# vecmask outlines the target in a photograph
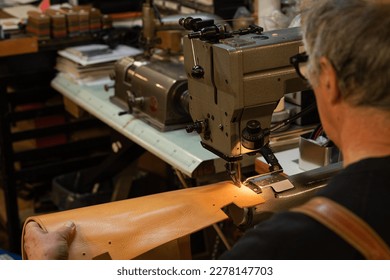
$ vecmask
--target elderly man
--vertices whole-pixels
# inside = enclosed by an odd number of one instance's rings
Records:
[[[344,162],[344,169],[331,180],[326,188],[318,194],[342,205],[364,220],[386,243],[390,245],[390,229],[386,223],[390,218],[388,203],[390,199],[390,185],[387,177],[390,173],[390,5],[379,1],[357,0],[321,0],[308,4],[302,12],[302,33],[306,53],[300,55],[295,68],[311,85],[315,93],[322,124],[328,136],[342,151]],[[302,213],[287,211],[276,215],[247,232],[235,245],[231,250],[222,255],[221,259],[362,259],[364,255],[334,232],[312,218]],[[56,232],[45,233],[34,223],[28,225],[25,240],[25,249],[29,258],[66,258],[67,247],[75,226],[71,224]]]

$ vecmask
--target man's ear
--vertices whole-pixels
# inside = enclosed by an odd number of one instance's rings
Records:
[[[341,100],[341,94],[338,86],[337,79],[337,75],[335,70],[331,62],[325,57],[321,57],[320,59],[321,71],[321,77],[323,84],[324,87],[327,93],[326,96],[331,103],[331,104],[335,104]]]

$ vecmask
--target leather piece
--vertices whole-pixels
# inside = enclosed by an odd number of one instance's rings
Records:
[[[382,239],[366,222],[346,208],[332,200],[324,197],[316,197],[299,207],[291,209],[291,211],[300,212],[306,214],[329,228],[341,237],[360,252],[366,259],[377,260],[390,260],[390,250],[386,243]]]
[[[46,232],[55,230],[71,219],[76,225],[76,233],[69,250],[69,259],[92,259],[107,253],[113,259],[119,260],[132,259],[170,241],[186,236],[227,218],[226,214],[220,209],[232,203],[242,208],[256,205],[264,202],[262,196],[257,194],[245,187],[238,188],[229,181],[225,181],[201,187],[197,187],[146,196],[53,213],[29,217],[25,221],[22,234],[22,248],[24,248],[23,241],[25,226],[29,221],[36,221]],[[22,257],[26,260],[26,254],[22,249]]]

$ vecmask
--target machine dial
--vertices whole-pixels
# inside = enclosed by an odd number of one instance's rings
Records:
[[[264,131],[261,127],[261,125],[259,121],[255,120],[250,120],[249,122],[248,120],[246,127],[243,129],[242,134],[242,145],[246,148],[252,150],[257,150],[263,147],[264,145],[264,139],[265,135]]]

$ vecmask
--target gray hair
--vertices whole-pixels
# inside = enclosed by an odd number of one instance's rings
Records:
[[[304,45],[309,56],[308,75],[310,81],[314,86],[318,81],[318,75],[321,70],[319,63],[319,57],[326,57],[332,64],[337,74],[339,88],[344,99],[353,106],[367,106],[390,110],[390,4],[380,4],[367,0],[316,0],[302,12],[302,29]]]

